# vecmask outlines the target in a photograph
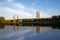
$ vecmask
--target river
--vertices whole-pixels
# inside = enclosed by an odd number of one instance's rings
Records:
[[[56,28],[58,29],[54,28],[47,26],[42,27],[44,26],[5,26],[4,28],[0,29],[0,40],[60,40],[60,29]]]

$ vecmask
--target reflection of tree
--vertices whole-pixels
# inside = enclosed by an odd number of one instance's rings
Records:
[[[0,29],[2,29],[6,26],[2,24],[1,26],[0,24]]]
[[[60,27],[58,26],[52,26],[53,29],[60,29]]]
[[[36,26],[36,30],[37,34],[40,32],[40,26]]]

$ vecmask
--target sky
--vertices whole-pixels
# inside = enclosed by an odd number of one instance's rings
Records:
[[[0,16],[2,16],[6,18],[7,19],[13,19],[14,13],[17,17],[17,14],[19,19],[32,18],[36,18],[36,15],[37,9],[40,13],[40,18],[48,18],[55,15],[60,15],[60,0],[0,0]]]

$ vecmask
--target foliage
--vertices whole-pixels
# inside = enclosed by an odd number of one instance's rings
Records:
[[[28,19],[24,19],[26,20],[22,22],[26,25],[27,24],[41,25],[49,26],[47,25],[52,26],[50,25],[56,26],[60,26],[60,15],[56,16],[52,16],[51,18],[43,18],[37,19],[33,19],[33,22],[31,18],[30,20]]]
[[[1,29],[5,27],[6,21],[4,17],[0,17],[0,27]]]
[[[3,24],[2,24],[0,25],[0,29],[2,29],[6,26]]]
[[[0,24],[6,24],[6,21],[4,17],[0,17]]]
[[[53,16],[50,18],[46,18],[34,19],[28,19],[16,20],[16,24],[18,25],[22,24],[29,25],[33,24],[36,25],[49,25],[50,26],[51,25],[56,26],[60,26],[60,15],[56,15],[58,16]],[[9,25],[14,23],[10,23],[14,21],[12,20],[5,20],[5,18],[4,17],[0,17],[0,24],[9,24]]]

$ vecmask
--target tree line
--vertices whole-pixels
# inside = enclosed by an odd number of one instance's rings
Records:
[[[18,24],[27,25],[31,25],[31,24],[35,25],[39,25],[44,26],[44,25],[48,26],[52,26],[50,25],[55,26],[60,26],[60,15],[56,15],[58,16],[53,16],[50,18],[46,18],[34,19],[25,19],[22,21],[18,20],[18,22],[17,20]],[[11,25],[9,24],[10,22],[9,23],[10,20],[7,21],[4,17],[0,17],[0,26],[1,24],[5,25],[9,25],[7,24]]]
[[[56,15],[58,16],[53,16],[50,18],[46,18],[34,19],[35,20],[29,19],[25,19],[23,22],[24,25],[29,25],[27,24],[31,25],[31,24],[44,26],[60,26],[60,15]]]

